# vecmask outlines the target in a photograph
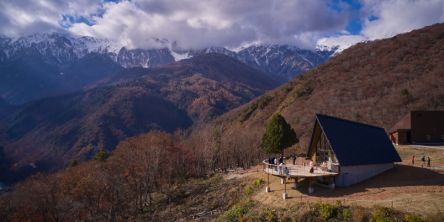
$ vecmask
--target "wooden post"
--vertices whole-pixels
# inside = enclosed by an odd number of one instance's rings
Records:
[[[293,188],[296,189],[298,188],[298,177],[295,177],[294,179],[294,183]]]
[[[284,178],[284,191],[286,194],[286,178]]]
[[[314,178],[309,178],[309,182],[308,193],[310,194],[314,192],[314,187],[312,186],[313,184],[313,180],[312,179]]]
[[[284,189],[283,198],[285,201],[288,197],[288,193],[286,191],[286,180],[285,182],[286,178],[283,178],[284,182]]]
[[[334,177],[329,177],[330,179],[330,189],[335,189],[335,182]]]
[[[267,164],[266,167],[267,178],[267,182],[266,191],[267,193],[271,191],[269,184],[269,177],[270,169],[270,165]]]

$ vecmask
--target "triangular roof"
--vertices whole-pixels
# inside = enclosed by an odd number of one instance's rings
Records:
[[[316,120],[320,126],[339,162],[341,166],[361,165],[386,163],[401,162],[401,158],[390,141],[384,129],[383,128],[361,123],[330,116],[320,114],[316,114]]]
[[[400,119],[389,131],[390,133],[395,132],[399,129],[411,129],[411,112],[409,112]]]

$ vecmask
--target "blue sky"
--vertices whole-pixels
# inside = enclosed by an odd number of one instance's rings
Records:
[[[215,0],[211,1],[191,0],[123,0],[119,1],[101,0],[54,0],[50,1],[6,0],[0,2],[0,34],[10,36],[18,36],[32,34],[38,32],[65,32],[77,35],[84,35],[115,40],[121,44],[130,47],[158,47],[156,38],[165,38],[176,42],[181,46],[187,48],[199,48],[209,46],[225,46],[233,48],[249,44],[262,43],[290,44],[305,48],[313,48],[320,44],[328,46],[340,45],[343,49],[357,42],[385,38],[436,23],[444,21],[444,0],[279,0]]]

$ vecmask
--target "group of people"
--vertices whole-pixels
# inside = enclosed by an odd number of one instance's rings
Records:
[[[421,158],[421,167],[428,166],[426,167],[431,167],[431,160],[430,156],[427,156],[427,158],[424,154]],[[413,155],[412,158],[412,165],[415,165],[415,155]]]
[[[289,170],[288,169],[285,165],[285,157],[282,155],[280,155],[279,158],[274,157],[270,157],[268,158],[269,168],[276,168],[274,169],[279,171],[278,172],[279,174],[283,174],[287,175],[289,174]],[[278,165],[276,166],[271,166],[273,165]]]
[[[273,156],[274,157],[269,157],[268,159],[268,163],[271,164],[276,165],[285,164],[285,163],[283,155],[280,155],[279,158],[277,158]]]
[[[285,165],[285,157],[282,155],[281,154],[278,158],[274,156],[270,156],[268,159],[268,168],[271,169],[277,170],[280,175],[289,175],[289,170]],[[297,154],[291,154],[290,156],[293,165],[296,165]],[[310,173],[314,173],[314,165],[313,161],[309,161],[309,171]],[[306,163],[304,161],[304,167]]]

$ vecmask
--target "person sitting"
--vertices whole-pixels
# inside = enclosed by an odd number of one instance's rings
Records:
[[[289,171],[288,167],[284,167],[284,174],[287,176],[289,176]]]

